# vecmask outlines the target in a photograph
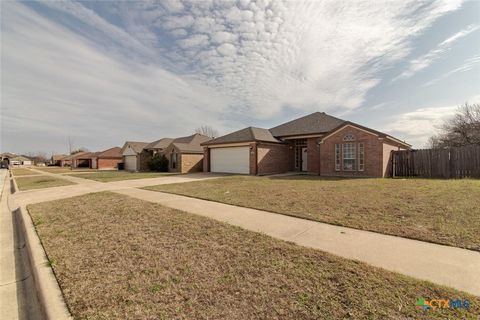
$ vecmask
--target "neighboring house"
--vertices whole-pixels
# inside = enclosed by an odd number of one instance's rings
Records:
[[[176,138],[163,138],[150,143],[127,141],[122,148],[121,152],[124,158],[125,170],[132,171],[143,171],[148,170],[148,162],[154,155],[165,155],[169,161],[169,172],[179,172],[183,173],[201,171],[203,170],[203,148],[200,144],[207,141],[211,138],[200,134],[194,134],[189,136]]]
[[[74,168],[89,168],[96,169],[97,167],[97,157],[96,153],[92,152],[78,152],[71,156],[71,166]]]
[[[26,157],[22,156],[15,156],[10,158],[9,159],[9,164],[12,165],[22,165],[26,166],[33,165],[33,161],[30,159]]]
[[[147,166],[147,162],[151,157],[150,153],[144,149],[149,143],[145,142],[141,142],[127,141],[122,148],[121,152],[123,156],[124,168],[127,171],[135,172],[137,171],[146,170]]]
[[[51,165],[58,166],[62,166],[62,160],[66,158],[67,156],[68,155],[60,154],[53,154],[51,158]]]
[[[171,143],[172,143],[174,139],[170,138],[163,138],[158,140],[157,140],[148,144],[143,149],[149,152],[150,152],[152,156],[158,154],[163,154],[167,147],[169,147]]]
[[[169,161],[169,172],[178,172],[182,173],[195,172],[203,171],[203,156],[204,158],[202,143],[203,143],[212,139],[210,137],[197,133],[190,136],[182,137],[174,139],[164,151],[165,155]]]
[[[217,138],[203,143],[204,151],[204,160],[203,164],[205,172],[223,172],[260,175],[297,171],[326,176],[356,176],[383,177],[389,174],[391,165],[390,156],[392,150],[410,149],[410,145],[384,133],[322,113],[317,112],[268,129],[249,127]]]
[[[96,155],[96,167],[100,170],[108,170],[117,169],[119,168],[119,164],[124,162],[123,161],[122,148],[118,147],[115,147],[108,149],[101,152],[97,152]]]
[[[71,155],[68,155],[60,160],[60,166],[63,167],[67,166],[71,167],[73,163],[73,159],[75,155],[75,154]]]

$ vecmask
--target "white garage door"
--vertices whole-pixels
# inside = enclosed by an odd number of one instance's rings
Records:
[[[130,171],[137,171],[137,157],[133,155],[127,155],[129,156],[125,156],[125,170]]]
[[[213,172],[238,173],[245,174],[249,174],[249,147],[228,147],[226,148],[212,148],[210,151],[210,171]]]

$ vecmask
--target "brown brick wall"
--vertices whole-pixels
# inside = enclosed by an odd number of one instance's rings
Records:
[[[356,176],[379,177],[383,177],[383,142],[379,138],[379,137],[353,127],[346,127],[331,136],[326,138],[320,146],[320,174],[324,176]],[[346,143],[342,140],[346,134],[351,134],[355,135],[355,143],[363,142],[365,147],[365,171],[342,171],[342,166],[340,167],[341,171],[335,171],[335,144],[341,144]],[[357,147],[357,169],[358,167],[358,145]]]
[[[181,168],[181,172],[183,173],[192,172],[201,172],[203,169],[203,161],[204,155],[202,154],[181,154],[179,160],[178,167]]]
[[[307,171],[310,173],[319,175],[320,171],[320,153],[319,155],[320,148],[318,142],[318,138],[308,138],[307,141]]]
[[[257,163],[257,155],[258,157],[257,150],[257,143],[255,142],[253,142],[249,144],[249,151],[250,159],[249,163],[250,167],[250,175],[255,175],[258,173],[257,168],[258,168]]]
[[[97,168],[100,169],[105,169],[118,168],[118,163],[120,163],[124,160],[121,158],[98,158],[97,161]]]
[[[256,174],[261,175],[279,173],[281,173],[289,171],[291,166],[290,159],[291,158],[289,154],[291,151],[288,146],[284,145],[262,143],[258,143],[257,148],[257,166],[258,170]]]
[[[204,147],[203,162],[203,172],[210,172],[210,150],[208,147]]]

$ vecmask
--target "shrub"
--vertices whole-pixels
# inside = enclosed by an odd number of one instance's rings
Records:
[[[147,164],[149,168],[151,171],[164,172],[168,172],[168,159],[164,156],[166,155],[155,155],[149,160]]]

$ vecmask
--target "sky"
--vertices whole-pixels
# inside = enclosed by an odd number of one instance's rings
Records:
[[[97,151],[121,145],[126,141],[153,141],[160,138],[190,135],[200,126],[209,125],[224,134],[249,126],[268,128],[313,112],[320,111],[390,134],[419,148],[425,147],[428,137],[434,134],[442,121],[452,116],[459,104],[480,102],[480,1],[449,0],[445,1],[275,1],[175,1],[79,1],[1,2],[1,131],[0,150],[18,153],[36,152],[65,153],[69,137],[75,146]]]

